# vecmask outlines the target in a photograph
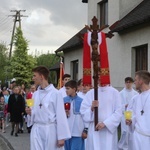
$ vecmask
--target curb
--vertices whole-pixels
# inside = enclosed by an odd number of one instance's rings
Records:
[[[11,150],[15,150],[7,139],[0,134],[0,150]],[[3,149],[1,149],[1,148],[2,148]]]

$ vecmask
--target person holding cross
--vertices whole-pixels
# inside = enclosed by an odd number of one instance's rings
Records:
[[[80,112],[85,122],[89,123],[88,133],[87,140],[86,150],[117,150],[117,143],[118,139],[117,134],[117,128],[121,120],[122,114],[122,112],[119,92],[111,86],[108,85],[103,87],[98,87],[98,91],[99,97],[98,95],[98,100],[94,100],[94,89],[90,90],[85,96],[81,104]],[[98,122],[96,126],[96,128],[94,124],[94,111],[95,107],[98,107]]]
[[[81,104],[80,111],[84,121],[89,124],[88,131],[86,150],[117,150],[118,137],[117,136],[117,128],[121,120],[122,115],[122,111],[121,98],[119,92],[114,88],[110,85],[109,65],[108,60],[108,56],[106,44],[106,34],[98,31],[97,19],[95,17],[91,20],[93,21],[93,25],[91,31],[93,32],[89,32],[84,35],[83,66],[83,85],[92,85],[92,77],[91,72],[93,72],[94,85],[93,89],[87,92]],[[93,67],[91,70],[91,55],[92,55]],[[91,46],[92,48],[92,54],[91,52]]]
[[[51,149],[54,150],[62,150],[64,149],[64,145],[65,139],[69,139],[71,136],[64,107],[63,98],[61,94],[59,92],[53,85],[48,83],[49,70],[45,67],[43,66],[38,66],[32,70],[33,72],[33,78],[34,84],[38,86],[38,90],[33,93],[34,105],[32,108],[31,116],[31,120],[33,125],[32,127],[30,140],[31,144],[31,150],[47,150]]]

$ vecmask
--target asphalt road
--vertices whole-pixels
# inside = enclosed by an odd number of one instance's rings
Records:
[[[9,126],[5,129],[6,131],[6,133],[4,133],[0,132],[0,150],[30,150],[30,135],[25,128],[24,133],[22,133],[18,134],[18,137],[15,137],[15,135],[12,136],[10,135],[11,131],[11,127]]]

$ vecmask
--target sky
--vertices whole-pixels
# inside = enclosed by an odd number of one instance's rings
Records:
[[[5,43],[9,50],[14,21],[14,17],[10,15],[15,15],[15,12],[11,12],[11,10],[27,10],[25,12],[21,11],[21,15],[25,16],[27,17],[21,17],[21,25],[24,37],[29,41],[29,54],[33,55],[38,54],[38,55],[42,54],[46,54],[47,52],[52,53],[56,50],[66,42],[84,27],[87,23],[87,3],[82,3],[82,0],[0,0],[0,43]],[[19,23],[17,21],[16,26],[19,26]]]

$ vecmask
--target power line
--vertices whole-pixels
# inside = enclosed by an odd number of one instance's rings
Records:
[[[15,18],[13,28],[11,40],[10,47],[9,58],[11,58],[12,50],[13,43],[13,39],[15,31],[16,26],[16,22],[19,22],[19,26],[21,29],[21,17],[26,17],[28,16],[24,16],[20,14],[20,12],[24,12],[27,10],[11,10],[11,12],[15,12],[17,14],[13,15],[8,15],[14,17]]]

